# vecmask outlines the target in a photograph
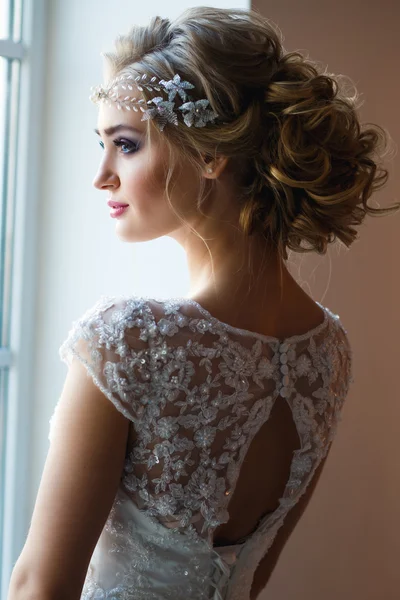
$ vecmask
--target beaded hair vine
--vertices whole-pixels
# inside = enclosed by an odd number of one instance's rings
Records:
[[[178,114],[183,118],[183,122],[189,127],[204,127],[209,123],[213,123],[218,116],[211,108],[208,99],[193,100],[185,90],[194,89],[194,85],[186,81],[182,81],[177,73],[170,81],[160,80],[155,77],[149,79],[147,74],[139,75],[135,77],[131,74],[124,74],[112,80],[108,86],[99,85],[90,89],[94,90],[89,99],[95,103],[106,100],[109,106],[114,101],[119,109],[125,108],[136,112],[141,111],[143,115],[141,121],[154,119],[162,132],[167,123],[178,125]],[[146,90],[164,93],[168,98],[158,95],[147,101],[143,99],[126,95],[127,91],[133,91],[133,85],[140,91]],[[180,106],[176,106],[176,100],[183,102]]]

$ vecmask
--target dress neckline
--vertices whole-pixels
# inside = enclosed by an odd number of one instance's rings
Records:
[[[329,309],[316,300],[316,304],[323,310],[324,316],[323,321],[313,328],[302,334],[296,334],[292,336],[284,338],[279,338],[250,330],[235,327],[221,320],[214,316],[197,301],[192,298],[183,296],[168,298],[143,295],[133,297],[150,302],[152,300],[158,303],[177,303],[182,304],[186,303],[196,307],[202,315],[215,325],[217,325],[228,331],[242,335],[256,338],[266,342],[281,344],[287,343],[288,344],[296,343],[313,337],[318,334],[327,326],[330,317],[339,321],[339,316],[332,313]],[[121,298],[129,299],[133,296],[121,296]]]
[[[198,308],[198,310],[214,324],[218,324],[228,331],[257,338],[264,341],[272,342],[281,344],[286,343],[293,343],[302,341],[312,337],[325,328],[328,322],[328,317],[329,309],[318,302],[315,303],[323,310],[324,316],[323,321],[319,324],[306,332],[302,334],[298,334],[284,338],[279,338],[250,330],[235,327],[215,317],[197,301],[191,298],[185,297],[177,298],[177,300],[186,302]]]

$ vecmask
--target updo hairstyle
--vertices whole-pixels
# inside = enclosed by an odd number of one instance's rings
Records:
[[[385,154],[390,137],[379,125],[362,126],[357,115],[358,94],[348,78],[328,73],[300,52],[284,52],[278,27],[254,10],[236,10],[199,7],[188,9],[176,21],[154,16],[146,27],[133,26],[128,34],[117,37],[114,52],[104,53],[108,75],[112,78],[124,73],[145,74],[169,81],[176,74],[195,85],[195,98],[208,98],[212,108],[219,116],[217,121],[204,127],[168,124],[162,133],[170,148],[171,165],[167,180],[167,190],[181,153],[191,160],[198,170],[201,191],[197,204],[199,211],[214,182],[199,175],[204,171],[204,156],[213,158],[220,154],[229,158],[228,167],[237,185],[240,214],[239,224],[245,234],[261,233],[276,247],[283,258],[288,259],[287,251],[326,253],[328,244],[338,239],[349,248],[357,237],[356,226],[361,224],[366,215],[380,216],[399,210],[400,203],[388,208],[375,208],[366,204],[372,194],[385,185],[389,172],[377,163]],[[148,136],[155,135],[156,125],[150,120],[148,124]],[[152,95],[144,89],[143,95],[147,101]]]

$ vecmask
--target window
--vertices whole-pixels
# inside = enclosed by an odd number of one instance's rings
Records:
[[[11,364],[10,339],[11,308],[10,304],[11,296],[12,271],[13,223],[15,204],[15,184],[16,150],[20,73],[20,64],[23,53],[21,34],[22,0],[0,0],[0,509],[0,557],[3,553],[4,508],[5,502],[5,474],[7,435],[8,383]]]
[[[30,512],[29,464],[31,407],[32,403],[34,342],[35,255],[37,251],[36,232],[38,187],[40,164],[40,139],[44,81],[46,0],[0,0],[0,598],[7,597],[10,575],[24,544],[29,526]]]

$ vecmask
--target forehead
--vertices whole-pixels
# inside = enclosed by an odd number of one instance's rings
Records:
[[[104,102],[100,102],[99,106],[97,123],[97,127],[101,135],[108,135],[106,130],[113,129],[123,126],[127,129],[132,129],[139,133],[145,134],[147,124],[145,121],[141,121],[143,112],[137,112],[124,108],[118,109],[115,103],[113,102],[109,105]]]

